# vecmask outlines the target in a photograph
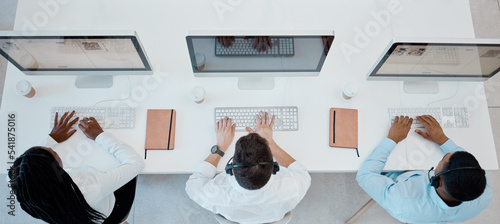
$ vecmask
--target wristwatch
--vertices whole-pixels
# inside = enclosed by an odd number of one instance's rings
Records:
[[[214,145],[211,149],[211,153],[213,154],[217,154],[221,156],[222,157],[223,157],[225,153],[219,149],[220,148],[216,145]]]

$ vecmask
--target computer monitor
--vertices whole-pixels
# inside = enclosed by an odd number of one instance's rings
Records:
[[[274,86],[274,77],[287,77],[318,76],[324,63],[332,44],[334,37],[334,32],[331,30],[327,31],[211,31],[188,31],[186,39],[193,72],[195,77],[238,77],[238,88],[243,89],[257,90],[260,89],[272,89]],[[266,47],[268,53],[274,50],[279,53],[268,55],[223,55],[216,53],[220,50],[225,50],[226,46],[221,46],[217,38],[222,38],[235,37],[235,40],[248,40],[252,43],[259,37],[269,37],[275,43],[272,48]],[[250,52],[254,46],[250,46]],[[235,47],[231,46],[228,49]]]
[[[27,75],[77,75],[75,85],[80,88],[108,88],[112,86],[112,75],[152,75],[152,68],[135,31],[37,31],[36,35],[30,36],[23,35],[23,31],[1,31],[0,36],[0,54],[20,70]]]
[[[405,93],[435,93],[439,92],[438,81],[483,81],[489,79],[500,71],[500,39],[435,39],[413,38],[394,38],[386,48],[381,56],[374,65],[367,77],[368,80],[400,80],[405,81],[404,86]]]

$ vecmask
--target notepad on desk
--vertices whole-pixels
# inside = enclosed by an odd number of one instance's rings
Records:
[[[149,109],[147,113],[146,135],[145,146],[145,159],[146,157],[147,150],[170,150],[174,149],[175,137],[175,129],[176,111],[172,109]]]
[[[356,149],[357,156],[359,157],[358,146],[358,109],[334,108],[330,108],[330,132],[329,143],[331,147],[350,148]]]

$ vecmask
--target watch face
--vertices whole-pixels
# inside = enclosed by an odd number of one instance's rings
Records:
[[[212,154],[213,153],[217,153],[216,152],[218,148],[217,145],[214,145],[211,149]]]

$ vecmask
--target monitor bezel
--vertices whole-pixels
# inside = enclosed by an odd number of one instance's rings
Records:
[[[321,57],[321,63],[318,63],[318,67],[314,71],[308,70],[282,71],[247,71],[249,72],[241,71],[225,71],[197,72],[192,64],[194,55],[194,51],[193,47],[190,43],[191,38],[196,37],[230,36],[270,36],[274,37],[291,36],[303,37],[314,36],[335,36],[334,30],[292,30],[288,31],[278,30],[262,30],[258,31],[246,30],[189,30],[186,34],[186,42],[188,50],[189,63],[192,72],[195,77],[296,77],[319,76],[320,73],[329,55]],[[331,49],[333,49],[333,42]]]
[[[153,70],[146,53],[135,31],[108,31],[110,32],[102,31],[39,31],[34,35],[25,35],[21,32],[17,31],[0,32],[0,39],[52,39],[56,38],[61,39],[81,39],[85,38],[94,39],[130,39],[132,42],[140,58],[144,68],[127,69],[117,68],[77,68],[43,69],[31,70],[23,67],[0,48],[0,54],[21,71],[27,75],[79,75],[84,74],[87,72],[92,72],[97,75],[104,74],[123,75],[146,74],[152,74]]]
[[[500,47],[500,39],[458,39],[428,38],[393,38],[383,52],[384,52],[377,60],[370,71],[367,76],[367,80],[377,80],[400,81],[477,81],[483,81],[492,77],[500,72],[500,67],[490,74],[488,75],[456,75],[452,74],[444,75],[421,75],[413,74],[409,75],[391,74],[377,74],[378,70],[382,67],[393,51],[400,45],[422,45],[437,44],[445,46],[495,46]]]

